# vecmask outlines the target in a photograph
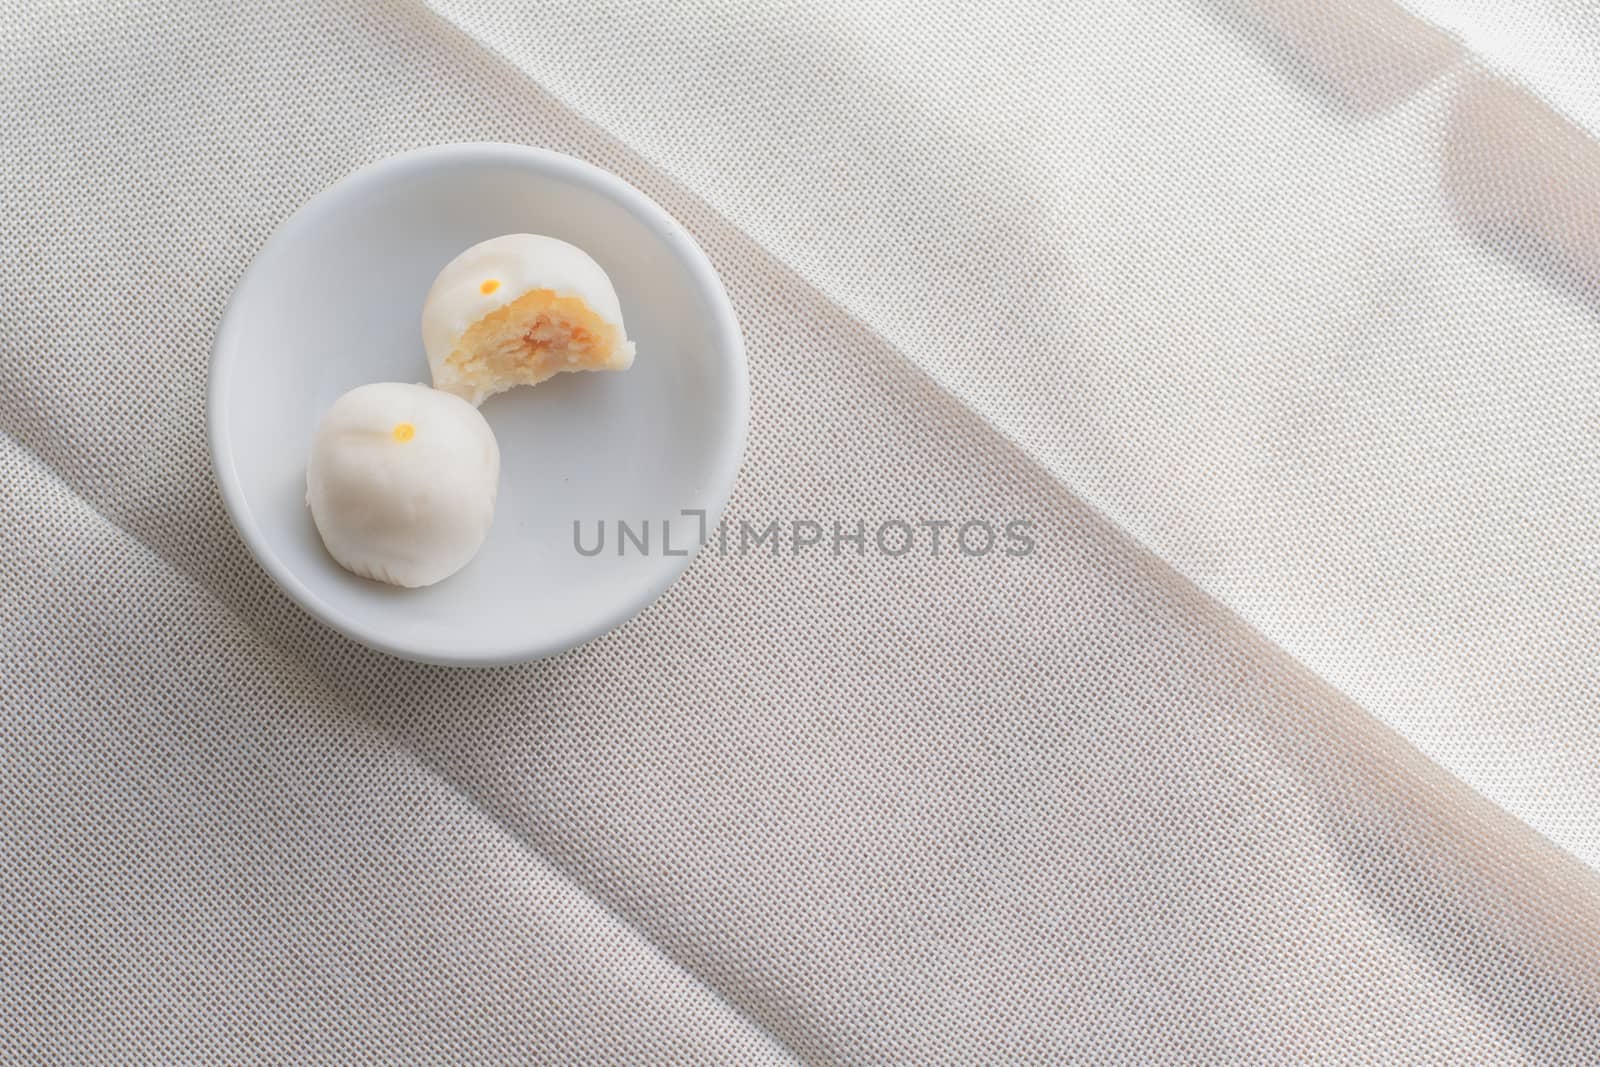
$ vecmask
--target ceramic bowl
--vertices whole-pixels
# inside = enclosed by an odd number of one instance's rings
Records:
[[[312,198],[273,235],[239,282],[211,352],[208,406],[209,435],[216,475],[233,523],[258,562],[304,610],[345,635],[389,654],[438,664],[466,666],[518,663],[560,652],[619,625],[657,598],[691,561],[701,531],[714,528],[733,485],[748,425],[748,377],[740,333],[727,295],[706,256],[678,223],[641,192],[605,170],[555,152],[504,144],[460,144],[419,150],[367,166]],[[638,358],[627,372],[566,374],[489,398],[481,408],[499,441],[502,469],[495,518],[483,549],[463,570],[431,587],[408,591],[353,576],[325,551],[305,504],[305,462],[315,426],[337,397],[360,383],[430,381],[418,327],[423,300],[438,270],[466,247],[496,235],[519,232],[551,234],[586,249],[613,279]],[[634,535],[619,544],[619,521]]]

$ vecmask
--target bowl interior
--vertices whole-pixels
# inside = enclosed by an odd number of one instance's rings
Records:
[[[356,174],[314,198],[273,237],[239,286],[213,353],[210,420],[218,476],[236,522],[257,558],[309,611],[354,638],[398,654],[445,663],[506,663],[559,651],[621,622],[656,597],[689,561],[661,550],[662,523],[671,519],[672,551],[695,546],[701,523],[681,512],[704,509],[713,523],[729,492],[742,446],[747,399],[743,353],[726,297],[700,250],[666,214],[617,178],[565,156],[513,146],[453,146],[395,158]],[[438,269],[470,244],[512,231],[550,234],[583,247],[606,269],[615,284],[638,359],[627,372],[566,374],[489,399],[481,408],[499,440],[503,468],[495,519],[483,550],[463,571],[426,590],[402,590],[354,577],[327,556],[304,504],[305,459],[317,421],[339,395],[373,381],[429,382],[419,329],[422,301]],[[651,527],[649,552],[616,545],[617,520]],[[574,548],[574,523],[591,549],[603,523],[606,547],[591,557]]]

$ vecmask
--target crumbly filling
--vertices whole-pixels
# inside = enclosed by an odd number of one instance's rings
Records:
[[[518,385],[536,384],[562,371],[607,369],[626,365],[626,353],[619,350],[617,328],[594,313],[581,298],[557,295],[553,290],[535,289],[484,317],[468,329],[445,363],[456,383],[484,396]]]

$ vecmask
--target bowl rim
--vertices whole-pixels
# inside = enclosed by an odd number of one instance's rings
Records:
[[[693,286],[707,299],[715,348],[725,354],[732,381],[731,446],[719,452],[702,482],[707,508],[705,531],[719,524],[735,483],[747,442],[749,419],[749,374],[742,334],[730,299],[708,257],[680,222],[635,186],[599,166],[549,149],[503,142],[462,142],[428,146],[389,156],[358,168],[310,197],[274,230],[236,282],[213,339],[208,363],[207,432],[213,472],[231,522],[254,559],[300,607],[324,624],[360,644],[403,659],[441,666],[488,667],[528,662],[564,652],[612,630],[654,603],[698,556],[704,542],[683,556],[660,557],[663,563],[635,597],[595,621],[553,639],[509,641],[469,653],[445,654],[413,647],[360,624],[340,612],[289,569],[270,544],[249,508],[235,464],[229,416],[225,401],[235,360],[223,355],[236,347],[240,327],[239,296],[280,252],[343,198],[375,182],[425,170],[442,162],[517,165],[574,181],[617,201],[665,243],[688,272]]]

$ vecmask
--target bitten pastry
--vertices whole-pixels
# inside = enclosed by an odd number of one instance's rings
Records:
[[[323,418],[314,436],[307,468],[307,504],[328,551],[339,564],[357,575],[404,587],[430,586],[466,566],[481,547],[492,521],[499,476],[499,446],[485,418],[462,398],[421,385],[379,382],[354,388],[338,399]]]
[[[475,405],[491,395],[519,385],[535,385],[562,371],[628,369],[634,360],[634,345],[627,338],[616,292],[603,269],[583,250],[553,237],[513,233],[482,242],[461,253],[441,270],[425,301],[422,318],[423,339],[435,387],[455,394]]]

